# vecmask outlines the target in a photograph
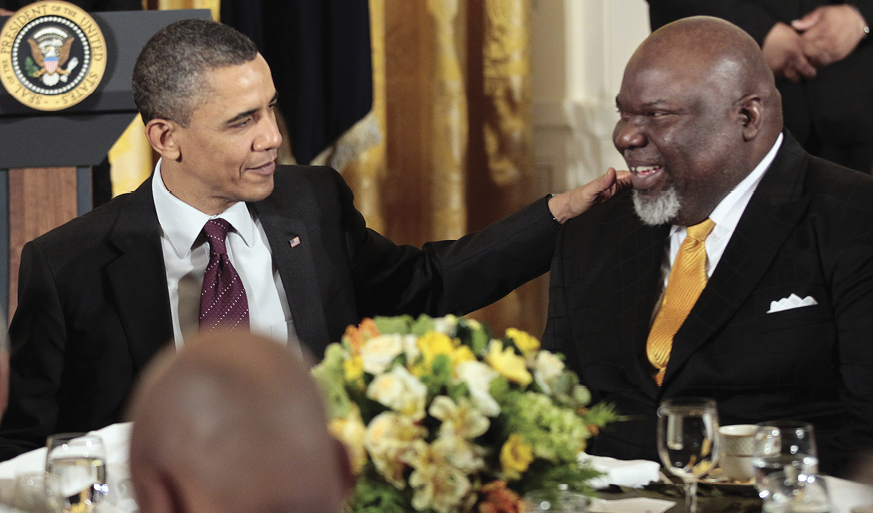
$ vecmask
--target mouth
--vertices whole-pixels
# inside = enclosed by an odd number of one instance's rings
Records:
[[[661,164],[654,166],[630,166],[630,170],[632,174],[632,182],[634,188],[643,191],[647,191],[653,189],[661,180],[661,178],[664,173],[664,168]]]
[[[257,166],[248,167],[247,171],[261,175],[267,176],[272,174],[275,170],[276,164],[275,159],[265,163]]]

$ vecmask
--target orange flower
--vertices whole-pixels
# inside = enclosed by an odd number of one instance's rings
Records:
[[[348,325],[342,338],[348,343],[355,355],[359,355],[361,347],[368,339],[381,335],[372,318],[365,318],[359,326]]]
[[[480,490],[480,500],[478,504],[478,513],[520,513],[524,511],[524,503],[517,493],[507,487],[506,482],[501,480],[497,480],[483,486]]]

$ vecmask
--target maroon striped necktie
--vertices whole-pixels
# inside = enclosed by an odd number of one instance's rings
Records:
[[[208,220],[203,229],[210,245],[210,257],[204,276],[200,304],[200,331],[209,332],[218,327],[233,329],[239,328],[249,330],[249,310],[246,292],[239,275],[229,260],[226,247],[226,237],[231,226],[229,222],[220,218]]]

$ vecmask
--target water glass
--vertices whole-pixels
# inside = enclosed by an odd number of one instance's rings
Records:
[[[810,483],[809,493],[815,493],[818,488],[823,490],[821,482],[817,482],[818,459],[813,425],[796,421],[769,421],[758,424],[752,461],[755,472],[755,482],[759,495],[763,499],[768,509],[780,510],[794,499],[807,493],[803,488]]]
[[[89,513],[108,493],[106,466],[106,452],[103,440],[97,435],[78,433],[66,433],[49,436],[47,445],[46,470],[56,475],[58,479],[61,493],[65,502],[65,510],[70,513]]]
[[[589,504],[589,500],[585,495],[567,490],[534,490],[524,495],[524,502],[525,506],[524,513],[585,513]]]
[[[17,475],[15,481],[12,505],[19,510],[28,513],[61,513],[64,509],[64,503],[56,476],[47,472],[34,472]]]
[[[691,513],[696,513],[697,503],[697,481],[712,469],[717,460],[718,448],[718,434],[719,425],[716,404],[711,398],[672,398],[664,401],[658,409],[658,450],[662,463],[673,474],[682,479],[685,484],[686,508]]]

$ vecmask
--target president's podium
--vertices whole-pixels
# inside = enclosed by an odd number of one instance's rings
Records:
[[[137,114],[131,92],[131,74],[138,53],[147,40],[162,27],[181,19],[210,17],[209,10],[186,10],[94,13],[78,17],[69,3],[48,1],[27,6],[10,17],[0,17],[0,24],[5,24],[0,37],[0,73],[4,87],[0,87],[0,307],[11,316],[17,303],[18,266],[23,245],[34,238],[91,209],[91,167],[100,163],[111,147]]]

